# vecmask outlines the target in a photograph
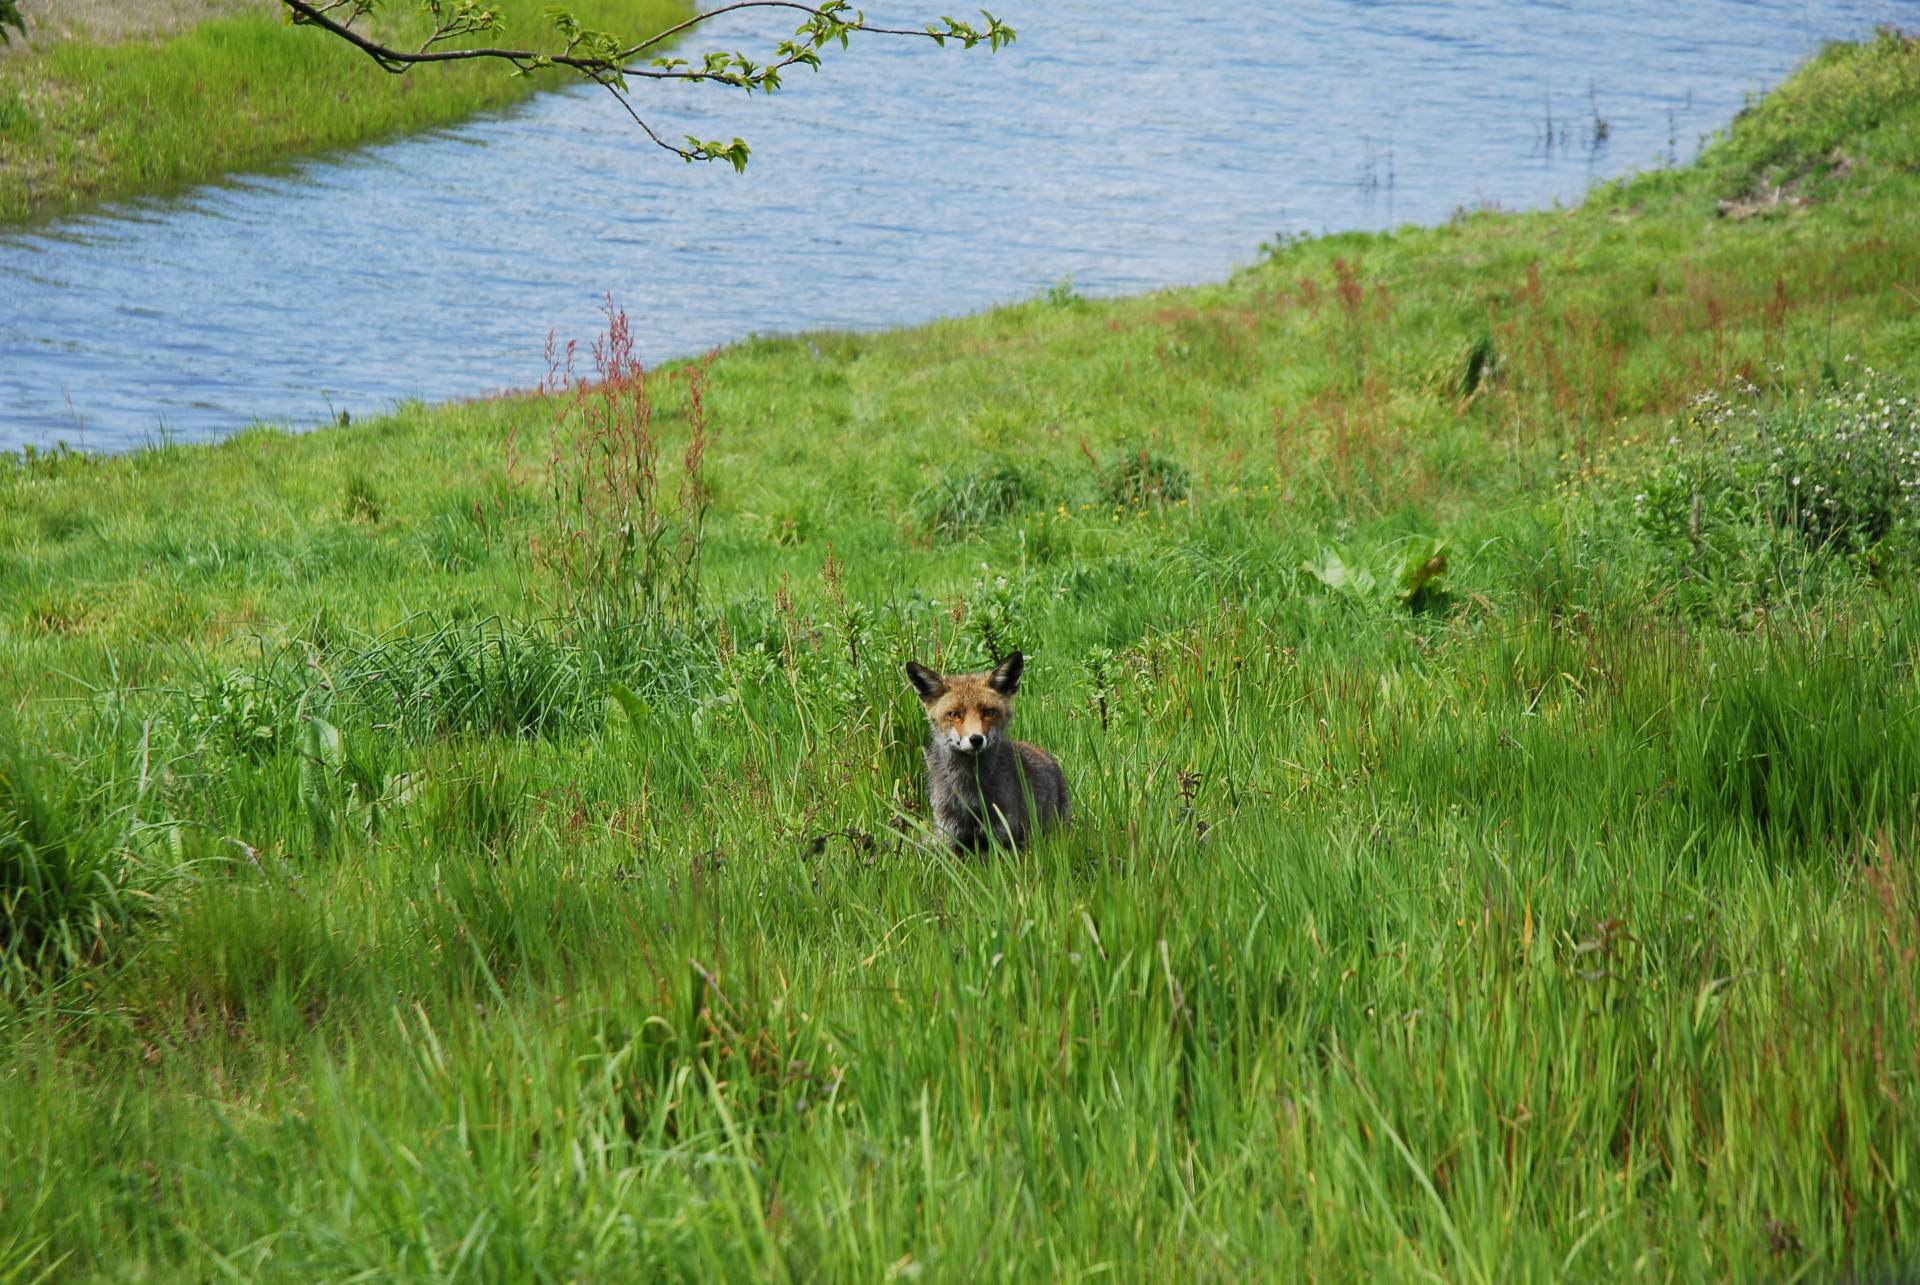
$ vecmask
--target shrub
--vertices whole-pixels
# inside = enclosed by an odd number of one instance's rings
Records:
[[[1671,544],[1711,541],[1728,527],[1788,531],[1809,545],[1850,553],[1891,541],[1911,549],[1920,533],[1920,401],[1868,368],[1860,379],[1827,394],[1769,406],[1709,394],[1697,401],[1682,432],[1673,435],[1634,500],[1642,523],[1656,537]]]
[[[1652,546],[1657,560],[1681,589],[1678,605],[1723,611],[1817,595],[1829,581],[1882,571],[1887,563],[1920,556],[1920,401],[1867,368],[1857,380],[1820,395],[1804,393],[1781,402],[1762,402],[1750,386],[1734,397],[1715,394],[1700,397],[1644,467],[1625,475],[1631,524]]]
[[[1076,291],[1071,274],[1060,279],[1048,287],[1043,294],[1044,301],[1050,306],[1058,308],[1073,308],[1085,303],[1084,298]]]

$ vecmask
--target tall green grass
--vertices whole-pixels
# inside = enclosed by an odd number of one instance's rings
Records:
[[[535,90],[567,83],[551,72],[519,78],[491,64],[436,67],[399,77],[382,74],[364,55],[320,31],[290,26],[278,14],[243,13],[205,21],[180,34],[101,45],[69,40],[7,59],[7,85],[0,89],[0,221],[53,216],[108,199],[170,190],[313,153],[448,123],[519,100]],[[679,0],[592,0],[569,7],[589,26],[636,32],[657,30],[687,13]],[[542,6],[521,0],[489,5],[507,20],[506,32],[532,42],[547,32]]]
[[[0,741],[0,966],[11,984],[43,965],[70,966],[95,958],[132,917],[139,892],[126,805],[113,792],[22,744],[8,731]]]
[[[1047,300],[912,331],[747,342],[716,357],[702,386],[714,428],[697,602],[623,619],[569,612],[541,540],[555,486],[510,449],[560,410],[540,397],[434,410],[298,437],[257,430],[216,447],[0,462],[0,678],[13,718],[51,836],[111,875],[39,919],[88,926],[127,887],[140,906],[82,949],[18,956],[0,1027],[0,1271],[85,1277],[410,1278],[1836,1279],[1912,1273],[1920,1240],[1920,676],[1913,547],[1834,541],[1737,479],[1754,433],[1818,453],[1857,423],[1844,354],[1913,385],[1920,99],[1893,89],[1920,50],[1886,42],[1825,54],[1691,170],[1605,190],[1584,210],[1293,245],[1221,286],[1063,308]],[[918,794],[922,717],[902,664],[977,665],[1013,646],[1029,653],[1017,731],[1059,755],[1075,796],[1073,828],[1024,852],[959,858],[931,841]],[[1761,139],[1831,150],[1807,103],[1860,161],[1809,206],[1722,220]],[[688,381],[654,379],[652,457],[670,462],[694,435]],[[1703,434],[1697,396],[1715,390],[1754,407],[1753,433]],[[1854,495],[1870,531],[1889,492],[1869,468]],[[857,459],[820,453],[822,430],[863,442]]]

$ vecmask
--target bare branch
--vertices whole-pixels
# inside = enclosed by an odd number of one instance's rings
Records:
[[[624,93],[612,82],[602,79],[597,82],[608,91],[626,112],[633,121],[655,145],[678,156],[682,159],[690,162],[702,158],[687,150],[666,142],[637,113]]]

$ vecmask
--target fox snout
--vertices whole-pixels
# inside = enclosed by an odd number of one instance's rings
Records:
[[[977,753],[994,743],[996,735],[992,729],[949,726],[939,730],[948,749],[963,753]]]
[[[957,702],[948,707],[937,706],[928,712],[936,740],[952,751],[970,754],[978,753],[999,744],[1010,716],[1010,709],[1000,705]]]

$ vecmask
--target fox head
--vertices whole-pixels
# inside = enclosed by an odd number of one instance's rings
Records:
[[[1017,650],[998,663],[990,672],[982,674],[939,675],[916,662],[907,663],[908,677],[925,707],[935,744],[952,752],[976,754],[1003,743],[1013,715],[1013,699],[1017,693],[1025,657]]]

